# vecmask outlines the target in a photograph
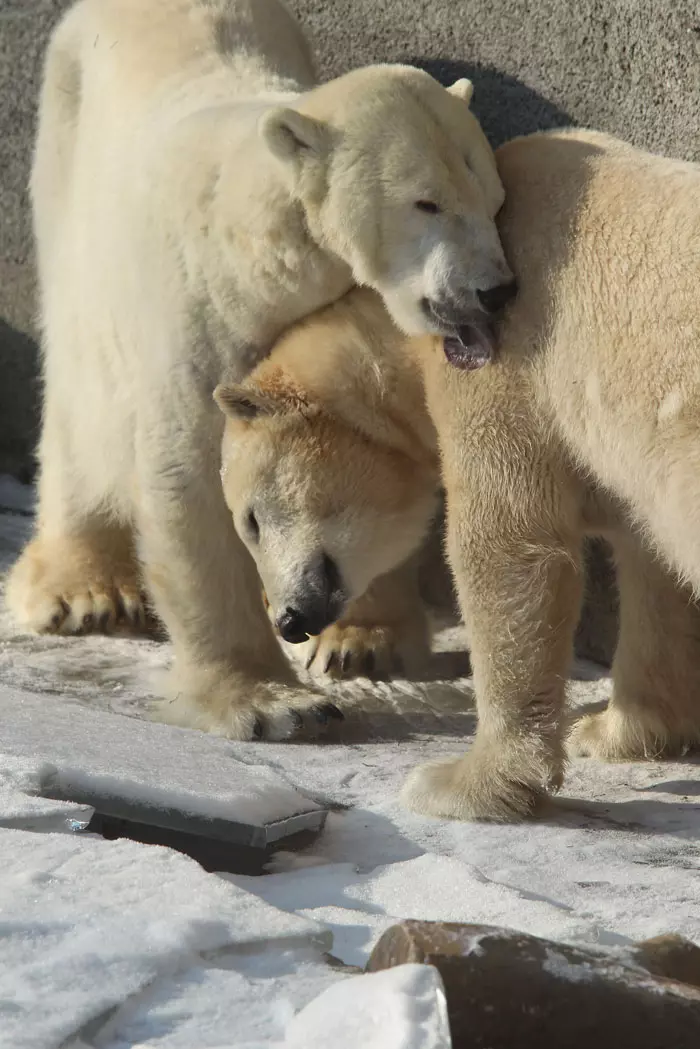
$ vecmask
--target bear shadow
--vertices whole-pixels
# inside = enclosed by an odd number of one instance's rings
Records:
[[[36,472],[34,449],[38,441],[40,409],[39,349],[36,342],[29,335],[13,326],[4,317],[0,317],[0,472],[9,474],[24,484],[31,484],[35,478]]]
[[[687,853],[686,842],[699,840],[700,832],[698,825],[698,806],[696,802],[663,801],[646,797],[622,801],[603,801],[575,798],[560,794],[546,799],[535,818],[537,822],[555,826],[599,831],[604,830],[638,834],[643,837],[661,836],[668,842],[658,859],[640,859],[639,862],[651,865],[677,866],[676,857],[682,866],[688,865],[683,860]],[[688,781],[688,796],[697,793],[698,781]]]
[[[515,77],[491,67],[469,62],[443,58],[431,58],[415,56],[406,59],[407,63],[424,70],[445,86],[449,86],[461,78],[468,78],[474,84],[474,96],[471,108],[481,125],[492,147],[496,148],[513,137],[534,132],[575,125],[575,121],[567,112]]]
[[[346,744],[377,744],[425,738],[450,737],[460,746],[473,738],[477,723],[475,697],[471,681],[462,676],[426,673],[425,676],[376,681],[358,679],[328,684],[323,689],[325,699],[343,709],[344,720],[327,723],[322,734],[314,739],[314,746]],[[286,746],[307,743],[307,738],[287,740]],[[468,660],[467,653],[438,653],[447,657],[459,656]]]

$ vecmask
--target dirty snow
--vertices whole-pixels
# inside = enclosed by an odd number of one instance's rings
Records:
[[[419,818],[402,810],[395,797],[406,773],[415,763],[462,751],[475,729],[470,679],[446,680],[462,663],[460,630],[446,627],[437,638],[435,680],[336,686],[335,695],[356,708],[335,738],[322,744],[241,744],[144,722],[153,674],[168,665],[168,645],[122,638],[57,639],[21,636],[6,618],[0,620],[0,687],[6,743],[0,738],[0,851],[4,868],[0,891],[0,1049],[230,1049],[293,1045],[294,1032],[326,1026],[330,1044],[343,1046],[338,1007],[352,1013],[360,999],[360,977],[328,959],[328,951],[347,965],[363,965],[379,934],[396,919],[411,917],[501,924],[565,942],[618,945],[673,929],[700,943],[700,769],[696,761],[605,766],[580,760],[571,767],[562,793],[544,819],[516,826],[461,824]],[[201,815],[222,812],[234,802],[220,771],[241,761],[255,777],[251,816],[280,817],[296,796],[335,806],[319,839],[303,853],[277,852],[268,877],[216,876],[169,850],[122,841],[110,843],[70,831],[90,817],[85,807],[39,797],[46,774],[41,735],[70,727],[59,769],[74,775],[114,777],[134,791],[160,789],[158,804],[183,804]],[[25,488],[0,483],[0,548],[0,568],[11,560],[29,530],[31,499]],[[611,682],[591,666],[579,668],[570,689],[575,703],[607,699]],[[399,978],[387,1010],[407,1020]],[[115,767],[101,757],[95,740],[108,741]],[[410,1037],[433,1037],[415,1025]],[[442,1044],[415,1040],[414,1047]]]

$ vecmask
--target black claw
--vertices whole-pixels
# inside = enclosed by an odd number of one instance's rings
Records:
[[[61,624],[65,616],[61,613],[56,613],[51,620],[51,624],[52,628],[57,630]]]
[[[352,660],[352,651],[347,651],[343,653],[341,667],[343,673],[346,673],[350,668]]]
[[[81,628],[87,632],[93,627],[94,621],[94,617],[92,613],[88,613],[83,616],[82,621]]]
[[[374,674],[376,666],[376,658],[373,649],[366,652],[364,659],[364,669],[367,676],[370,677]]]
[[[264,728],[262,718],[256,717],[253,727],[253,738],[259,740],[263,738]]]
[[[325,663],[324,668],[324,673],[328,673],[333,666],[336,664],[337,654],[335,650],[332,650],[328,656]]]
[[[110,613],[106,611],[107,612],[103,612],[99,619],[98,624],[98,629],[101,631],[106,633],[109,625],[110,619]]]
[[[302,730],[304,722],[303,718],[299,712],[294,709],[290,709],[289,714],[293,722],[295,730]]]

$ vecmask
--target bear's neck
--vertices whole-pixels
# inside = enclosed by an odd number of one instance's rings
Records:
[[[207,207],[204,223],[199,215],[198,222],[209,231],[201,257],[200,292],[216,315],[217,342],[223,366],[228,369],[242,346],[245,350],[246,371],[265,355],[282,332],[302,318],[342,296],[352,285],[352,274],[347,264],[314,241],[302,208],[285,182],[283,169],[269,153],[255,130],[233,151],[229,150]]]

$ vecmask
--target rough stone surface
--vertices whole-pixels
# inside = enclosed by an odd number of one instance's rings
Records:
[[[700,947],[676,934],[667,934],[643,941],[635,945],[631,952],[633,960],[652,974],[692,985],[700,989]]]
[[[664,938],[667,947],[642,945],[623,953],[619,950],[591,951],[489,926],[407,921],[387,930],[376,945],[366,968],[372,972],[407,963],[433,964],[439,971],[444,983],[454,1049],[512,1049],[514,1044],[549,1049],[615,1049],[633,1045],[637,1049],[690,1049],[700,1044],[700,991],[690,984],[676,981],[680,957],[690,956],[696,948],[675,937]],[[653,975],[641,965],[646,957],[656,967]]]

